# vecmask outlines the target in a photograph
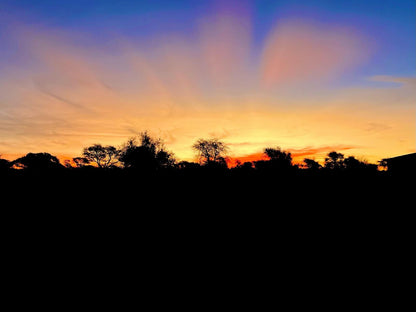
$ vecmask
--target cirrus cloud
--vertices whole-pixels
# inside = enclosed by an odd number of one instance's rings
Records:
[[[307,23],[293,20],[279,23],[270,34],[265,44],[262,56],[261,65],[261,78],[263,83],[267,86],[279,84],[288,84],[319,81],[326,80],[333,78],[363,62],[369,54],[369,47],[361,37],[355,33],[342,27],[324,27],[315,23]]]

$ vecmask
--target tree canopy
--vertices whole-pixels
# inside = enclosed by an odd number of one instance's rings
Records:
[[[192,146],[194,150],[197,154],[198,159],[201,164],[209,165],[213,163],[224,162],[225,157],[228,150],[228,146],[223,142],[216,138],[206,139],[201,138],[196,141]]]
[[[37,170],[46,170],[62,168],[63,167],[58,158],[48,153],[28,153],[28,154],[13,161],[13,166],[20,169]]]
[[[94,144],[94,145],[84,148],[83,152],[84,160],[88,163],[94,164],[100,168],[109,168],[116,165],[118,162],[119,151],[113,146],[103,146],[100,144]]]
[[[120,160],[123,164],[125,168],[140,170],[151,171],[174,166],[175,159],[173,154],[165,149],[163,142],[160,138],[156,139],[151,137],[148,132],[143,132],[136,138],[130,138],[124,145],[120,151]]]

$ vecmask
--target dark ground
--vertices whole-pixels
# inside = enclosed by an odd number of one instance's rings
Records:
[[[268,302],[264,309],[279,297],[277,305],[333,307],[373,307],[396,308],[401,306],[409,292],[405,282],[408,278],[414,233],[412,198],[414,189],[410,180],[381,173],[374,175],[297,174],[293,175],[233,174],[229,172],[167,173],[140,175],[123,171],[97,171],[93,170],[3,175],[1,188],[3,281],[7,284],[5,293],[18,306],[23,302],[22,295],[33,306],[75,306],[98,305],[118,308],[126,303],[115,298],[141,298],[138,304],[196,306],[213,306],[217,300],[236,300],[237,304],[256,309]]]

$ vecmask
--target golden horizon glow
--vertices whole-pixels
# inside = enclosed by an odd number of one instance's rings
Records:
[[[317,24],[289,20],[281,22],[272,29],[266,39],[260,56],[254,59],[250,54],[251,26],[245,19],[220,15],[202,22],[196,39],[182,38],[179,34],[165,38],[152,38],[151,43],[135,43],[119,38],[116,46],[106,49],[78,46],[70,35],[50,30],[30,30],[21,26],[15,33],[16,39],[24,46],[32,61],[21,67],[10,66],[0,78],[0,92],[7,95],[1,111],[2,134],[0,152],[5,158],[32,152],[47,152],[64,158],[79,157],[83,148],[96,143],[119,146],[129,138],[146,130],[165,141],[167,149],[173,151],[179,160],[194,160],[194,155],[191,146],[198,138],[217,137],[229,145],[232,158],[249,157],[270,146],[290,151],[297,157],[310,157],[322,161],[325,154],[333,150],[364,158],[373,163],[383,158],[415,151],[415,95],[416,77],[370,76],[366,81],[391,82],[397,85],[382,87],[361,86],[353,87],[336,87],[330,83],[342,74],[359,66],[369,57],[371,48],[361,36],[342,27],[327,29]]]

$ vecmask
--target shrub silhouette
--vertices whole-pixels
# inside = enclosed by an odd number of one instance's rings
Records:
[[[325,165],[324,163],[325,168],[335,170],[343,169],[344,167],[344,156],[342,153],[338,153],[335,151],[331,151],[333,152],[328,153],[327,158],[325,158]]]
[[[129,139],[121,150],[119,159],[123,164],[125,168],[144,171],[154,171],[160,169],[173,167],[176,161],[172,153],[166,150],[161,139],[152,138],[147,132],[144,132],[139,135],[138,139],[134,138]]]
[[[12,165],[12,162],[9,161],[5,159],[0,158],[0,172],[9,170]]]
[[[351,171],[355,172],[360,171],[376,171],[377,169],[377,165],[373,164],[369,164],[363,161],[357,160],[354,156],[350,156],[344,159],[344,165],[345,169]]]
[[[64,168],[57,157],[52,155],[48,153],[29,153],[24,156],[13,161],[13,166],[16,168],[29,170],[34,171],[60,169]]]
[[[269,147],[264,149],[263,153],[270,159],[268,160],[262,160],[254,162],[256,169],[263,171],[269,171],[274,172],[278,171],[281,173],[287,173],[295,168],[292,163],[291,153],[289,152],[282,151],[280,147],[275,148]]]
[[[322,166],[316,161],[312,159],[305,158],[303,162],[305,163],[305,167],[310,170],[315,171],[316,171],[322,168]]]

